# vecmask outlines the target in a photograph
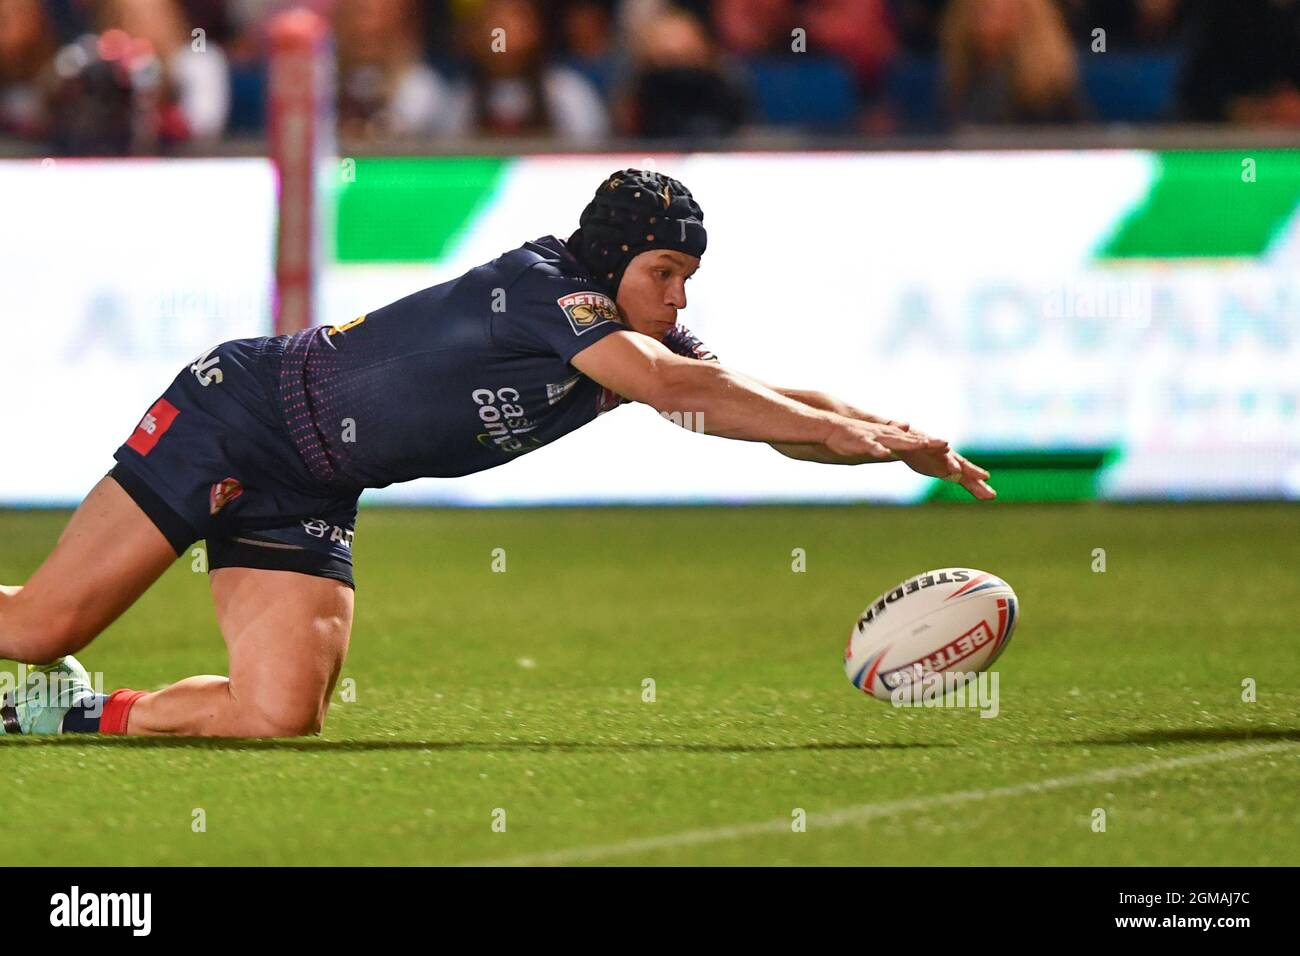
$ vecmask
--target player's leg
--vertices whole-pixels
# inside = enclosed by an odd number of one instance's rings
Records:
[[[0,733],[153,733],[247,735],[302,733],[320,725],[323,704],[346,647],[351,621],[351,542],[357,494],[318,496],[302,490],[313,481],[275,417],[274,392],[259,372],[267,340],[237,340],[205,353],[206,368],[219,364],[221,375],[200,376],[193,366],[181,372],[117,453],[112,479],[151,524],[157,559],[146,582],[100,582],[66,612],[59,601],[37,604],[28,592],[44,594],[54,578],[84,579],[88,568],[125,562],[136,535],[108,514],[94,533],[69,535],[83,543],[49,575],[43,567],[25,589],[4,598],[5,616],[28,644],[36,641],[38,615],[24,608],[46,611],[58,638],[40,648],[46,659],[82,645],[97,631],[84,620],[108,624],[195,539],[206,538],[220,624],[230,649],[231,677],[192,678],[155,695],[124,688],[107,697],[93,693],[85,669],[70,656],[38,675],[47,685],[29,684],[0,696]],[[279,698],[268,697],[272,675],[277,679]],[[322,677],[318,657],[331,663]],[[326,516],[300,521],[297,516],[314,513]],[[0,628],[0,653],[7,646]],[[42,659],[30,651],[24,660]]]
[[[107,476],[95,486],[70,519],[53,550],[23,587],[7,586],[0,595],[0,658],[41,665],[82,648],[118,617],[176,560],[177,551],[151,520],[113,478]]]
[[[300,736],[319,732],[347,650],[353,615],[354,591],[343,581],[294,572],[225,566],[212,572],[211,587],[219,623],[229,651],[229,677],[194,676],[160,691],[137,698],[124,721],[124,732],[135,735],[186,735],[244,737]]]
[[[105,701],[104,717],[95,730],[110,733],[228,736],[293,736],[318,732],[347,649],[353,614],[352,543],[357,512],[355,494],[336,501],[317,517],[267,529],[241,529],[207,537],[212,591],[219,624],[229,651],[229,677],[207,676],[190,678],[154,694],[120,691]]]

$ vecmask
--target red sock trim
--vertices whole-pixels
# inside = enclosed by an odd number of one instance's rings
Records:
[[[108,697],[104,705],[104,711],[100,721],[100,734],[125,734],[130,709],[139,698],[145,695],[146,691],[137,691],[124,688],[116,691]]]

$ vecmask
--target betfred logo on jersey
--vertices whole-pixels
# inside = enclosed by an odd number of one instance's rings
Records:
[[[589,329],[608,321],[619,321],[618,307],[609,297],[601,293],[584,291],[568,294],[557,299],[557,303],[564,311],[575,334],[580,335]]]
[[[136,429],[128,439],[126,445],[141,455],[148,455],[165,432],[169,429],[179,413],[178,409],[165,399],[159,399],[142,418]]]

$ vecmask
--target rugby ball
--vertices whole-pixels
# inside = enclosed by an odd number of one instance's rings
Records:
[[[860,691],[888,701],[896,690],[932,674],[973,674],[988,668],[1006,648],[1019,618],[1018,599],[1010,586],[994,574],[970,568],[942,568],[911,577],[880,596],[868,606],[856,622],[845,650],[844,664],[847,676]]]

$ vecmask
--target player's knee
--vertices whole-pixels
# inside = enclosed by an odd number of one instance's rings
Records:
[[[293,737],[313,735],[320,732],[323,722],[323,712],[316,702],[284,700],[269,703],[255,708],[245,715],[245,735],[256,737]]]
[[[77,653],[85,647],[94,637],[94,631],[86,627],[83,621],[73,614],[60,614],[43,626],[43,638],[38,641],[43,644],[47,660],[52,660],[60,656]]]
[[[4,642],[11,658],[29,664],[49,663],[61,656],[78,652],[87,645],[94,636],[74,612],[67,610],[51,610],[38,608],[33,603],[24,601],[21,595],[6,604],[3,616],[0,620],[0,631],[4,636]]]

